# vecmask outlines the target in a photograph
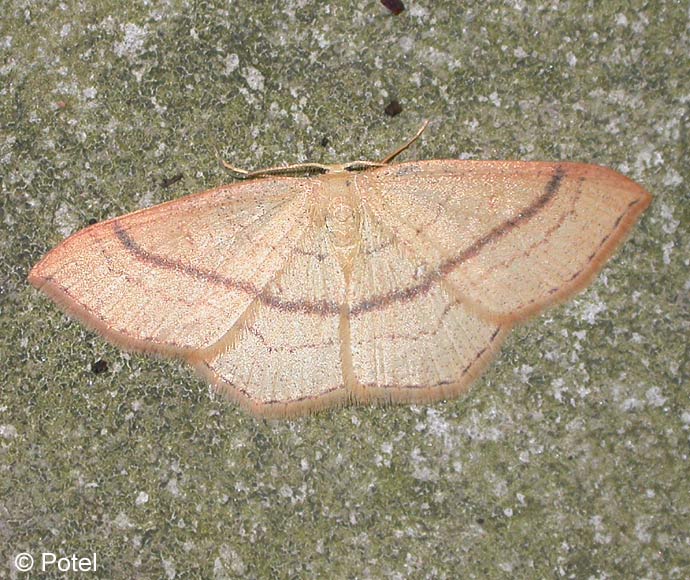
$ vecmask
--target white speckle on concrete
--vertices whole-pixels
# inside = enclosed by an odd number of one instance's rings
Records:
[[[516,369],[516,374],[520,375],[520,381],[525,384],[529,382],[531,375],[534,371],[534,367],[527,365],[523,365],[518,369]]]
[[[326,25],[323,30],[315,30],[313,33],[314,38],[316,41],[320,49],[326,49],[331,45],[330,36],[328,35],[329,29]]]
[[[303,111],[298,109],[294,104],[291,108],[291,116],[295,124],[300,127],[308,127],[311,123],[309,118]]]
[[[643,544],[647,544],[651,541],[652,537],[651,533],[647,529],[647,527],[645,523],[638,521],[635,527],[635,534],[638,540]]]
[[[673,234],[676,230],[680,224],[679,220],[674,218],[674,211],[671,207],[664,203],[661,206],[661,217],[663,221],[662,226],[664,233],[669,234]]]
[[[253,90],[259,92],[264,92],[264,76],[259,70],[254,67],[248,66],[243,69],[241,74],[245,79],[249,87]]]
[[[239,64],[239,58],[237,54],[233,53],[224,57],[222,61],[224,65],[223,75],[229,76],[238,68]]]
[[[514,568],[513,564],[510,562],[502,562],[498,564],[498,566],[503,572],[507,574],[511,574],[513,572]]]
[[[151,97],[151,102],[154,106],[155,110],[157,114],[162,115],[167,111],[167,106],[161,105],[157,102],[157,100],[156,96],[152,96],[154,97]]]
[[[645,395],[649,404],[654,407],[661,407],[666,402],[667,398],[662,396],[660,387],[652,387],[646,391]]]
[[[479,122],[476,118],[472,118],[472,119],[464,121],[464,122],[467,127],[471,132],[475,132],[479,127]]]
[[[134,526],[131,522],[126,514],[121,511],[116,517],[113,522],[117,528],[123,530],[134,527]]]
[[[399,45],[403,53],[408,53],[414,50],[415,45],[415,41],[411,37],[407,36],[403,36],[399,41]]]
[[[225,579],[230,577],[226,570],[228,567],[234,576],[244,576],[246,573],[246,566],[237,552],[225,543],[220,547],[219,556],[215,560],[213,574],[215,579]]]
[[[553,396],[557,401],[561,403],[563,402],[563,398],[562,394],[565,389],[564,388],[565,381],[561,378],[555,378],[551,383],[552,388]]]
[[[122,42],[116,42],[113,49],[118,57],[134,58],[144,50],[144,46],[148,32],[145,27],[143,28],[131,23],[127,23],[124,28],[124,38]]]
[[[590,518],[590,523],[593,527],[595,531],[594,541],[599,544],[609,544],[611,541],[611,535],[605,533],[605,528],[603,524],[603,520],[601,516],[595,515]]]
[[[154,197],[151,191],[147,191],[142,194],[137,204],[139,208],[146,208],[154,205],[155,201]]]
[[[581,330],[579,331],[575,331],[573,332],[573,336],[579,341],[585,341],[587,336],[587,331],[585,330]]]
[[[493,488],[493,492],[495,496],[500,497],[505,497],[508,491],[508,485],[506,480],[498,477],[495,481]]]
[[[177,479],[173,476],[168,482],[166,486],[167,491],[172,495],[176,497],[180,496],[180,492]]]
[[[644,407],[644,403],[638,399],[633,397],[624,399],[620,406],[622,410],[627,412],[630,411],[634,411],[640,409]]]
[[[442,67],[446,68],[450,71],[454,71],[462,66],[462,63],[447,52],[439,50],[433,47],[427,47],[420,55],[421,60],[428,63],[434,67]]]
[[[57,209],[55,215],[55,222],[57,225],[57,230],[62,236],[66,238],[74,232],[77,225],[77,221],[71,207],[63,203]]]
[[[636,34],[640,35],[644,33],[646,29],[649,24],[649,21],[646,15],[642,12],[635,12],[639,19],[632,24],[632,29]]]
[[[648,145],[642,150],[638,154],[634,163],[635,170],[637,175],[640,175],[644,173],[646,169],[653,167],[660,166],[664,164],[663,156],[660,152],[654,149],[652,145]]]
[[[684,425],[684,429],[686,429],[690,427],[690,411],[685,411],[681,413],[681,421]]]
[[[435,481],[438,479],[438,475],[425,464],[427,460],[421,453],[419,448],[415,447],[410,454],[410,459],[412,460],[413,468],[412,476],[416,479],[422,481]]]
[[[411,16],[421,20],[428,18],[428,12],[420,3],[415,3],[410,5],[408,11]]]
[[[446,449],[449,449],[453,447],[453,439],[451,436],[451,427],[450,425],[439,411],[430,407],[427,411],[427,418],[428,432],[432,435],[442,440]]]
[[[162,563],[166,576],[169,580],[173,580],[176,576],[176,569],[174,563],[170,560],[162,558]]]
[[[15,426],[10,424],[0,425],[0,437],[6,439],[14,439],[17,435],[17,430]]]
[[[607,310],[606,304],[600,299],[595,292],[590,302],[587,303],[581,316],[582,320],[583,320],[591,325],[594,325],[600,313],[608,311]]]
[[[518,48],[514,49],[513,54],[516,58],[521,59],[525,59],[528,55],[528,53],[521,47],[516,47]]]
[[[665,175],[664,174],[663,182],[664,186],[673,187],[683,184],[683,180],[682,176],[673,168],[669,168]]]
[[[225,570],[225,568],[220,558],[216,558],[214,561],[213,572],[213,578],[220,580],[224,580],[229,577]]]
[[[671,259],[671,254],[675,246],[675,242],[671,241],[662,246],[663,251],[662,256],[663,263],[666,265],[670,265]]]

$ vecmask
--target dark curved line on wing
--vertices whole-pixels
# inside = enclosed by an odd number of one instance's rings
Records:
[[[284,300],[268,293],[249,282],[236,280],[219,274],[215,272],[177,261],[146,250],[134,240],[122,225],[116,221],[113,225],[114,232],[121,243],[136,259],[164,270],[172,270],[200,280],[232,290],[239,291],[259,300],[264,305],[283,311],[323,315],[321,316],[338,315],[340,311],[339,304],[325,300],[317,301],[298,301]]]
[[[532,204],[510,219],[496,227],[458,255],[443,262],[437,270],[425,276],[419,284],[372,297],[352,306],[349,315],[356,316],[371,311],[384,308],[389,304],[397,302],[407,302],[430,291],[433,285],[449,274],[465,261],[478,255],[484,247],[502,238],[519,226],[533,218],[539,211],[551,201],[558,191],[566,173],[562,166],[557,166],[543,192]],[[333,301],[284,300],[271,294],[249,282],[237,280],[219,274],[213,271],[180,262],[146,250],[136,241],[118,221],[113,221],[113,227],[115,234],[126,250],[138,260],[164,270],[173,270],[194,278],[233,290],[243,292],[256,299],[266,306],[282,311],[324,316],[334,316],[340,314],[340,306]]]
[[[478,255],[485,246],[502,238],[519,226],[531,219],[553,199],[558,191],[566,173],[562,166],[557,166],[542,195],[529,206],[514,217],[494,228],[461,253],[441,263],[437,270],[427,275],[420,284],[403,289],[375,296],[351,307],[350,314],[356,316],[362,313],[385,307],[388,303],[398,301],[403,302],[428,292],[435,283],[449,274],[465,261]]]

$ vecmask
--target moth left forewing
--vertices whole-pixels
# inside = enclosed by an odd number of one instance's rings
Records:
[[[73,235],[51,251],[30,272],[29,281],[49,295],[69,313],[124,348],[188,357],[198,349],[208,348],[226,334],[269,280],[283,265],[292,246],[298,242],[307,223],[306,198],[311,186],[306,179],[274,179],[271,185],[258,181],[241,183],[189,196],[94,225]]]

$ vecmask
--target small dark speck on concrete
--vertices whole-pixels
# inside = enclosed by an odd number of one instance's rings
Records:
[[[401,0],[381,0],[382,4],[395,15],[399,14],[405,10],[405,6]]]
[[[94,374],[102,374],[108,371],[108,362],[102,359],[98,359],[98,360],[91,364],[91,369]]]
[[[184,176],[183,173],[178,173],[173,176],[168,178],[165,178],[161,179],[161,184],[163,188],[167,188],[178,182],[182,180]]]
[[[384,110],[385,114],[391,117],[395,117],[402,112],[402,105],[396,100],[391,100],[385,108]]]
[[[320,144],[322,147],[326,147],[328,146],[330,142],[328,138],[328,137],[325,136],[321,139]]]

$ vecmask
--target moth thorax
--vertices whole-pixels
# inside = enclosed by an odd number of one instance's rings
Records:
[[[351,257],[357,250],[359,246],[359,232],[361,224],[361,219],[360,210],[350,197],[342,197],[338,196],[329,200],[325,218],[326,226],[332,245],[341,255]]]

